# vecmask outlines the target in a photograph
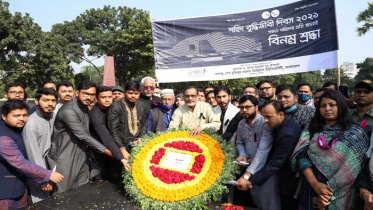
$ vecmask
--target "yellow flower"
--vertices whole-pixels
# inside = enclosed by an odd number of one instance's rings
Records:
[[[212,138],[204,133],[195,138],[190,138],[188,131],[180,131],[178,132],[170,132],[157,137],[150,141],[142,147],[140,151],[134,159],[132,166],[132,174],[136,187],[145,195],[154,199],[169,202],[175,202],[185,200],[200,194],[207,190],[211,185],[215,183],[221,172],[223,166],[223,162],[225,157],[218,143]],[[195,176],[195,180],[187,181],[177,184],[167,184],[162,182],[153,176],[150,170],[150,160],[156,150],[163,148],[165,143],[175,141],[182,139],[185,141],[189,141],[194,143],[203,149],[203,154],[206,159],[201,173],[197,174],[189,173],[189,175]],[[190,155],[193,155],[193,152],[178,150],[172,150],[172,151]],[[188,169],[192,169],[190,165]],[[165,155],[161,158],[164,159]]]

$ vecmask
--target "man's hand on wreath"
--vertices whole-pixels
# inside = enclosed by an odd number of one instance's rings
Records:
[[[121,148],[120,149],[120,150],[122,154],[124,157],[124,159],[128,160],[129,159],[131,155],[128,153],[124,147],[123,147]]]
[[[200,133],[203,129],[203,128],[199,126],[197,127],[190,132],[189,135],[194,138],[200,134]]]
[[[141,143],[141,138],[137,138],[137,140],[136,138],[134,142],[133,140],[134,145],[132,146],[136,146],[136,145]]]
[[[126,170],[132,169],[131,168],[129,164],[128,165],[128,160],[124,159],[122,159],[121,162]]]

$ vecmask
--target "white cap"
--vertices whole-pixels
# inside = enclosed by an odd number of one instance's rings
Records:
[[[160,94],[161,96],[168,95],[174,95],[174,93],[173,89],[165,89],[161,90]]]

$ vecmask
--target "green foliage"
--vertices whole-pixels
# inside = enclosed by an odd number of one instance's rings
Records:
[[[41,85],[45,79],[53,79],[57,80],[64,79],[69,79],[73,76],[71,67],[69,65],[70,62],[65,55],[63,46],[59,45],[55,36],[47,32],[43,32],[38,24],[34,23],[32,18],[27,14],[23,15],[17,11],[14,15],[9,12],[9,3],[0,0],[0,74],[1,80],[0,85],[13,81],[18,81],[27,85],[28,87],[35,88]]]
[[[364,80],[369,80],[373,81],[373,57],[367,57],[362,63],[358,63],[356,64],[359,71],[355,78],[356,82],[358,82]]]
[[[123,182],[125,185],[125,191],[132,197],[133,201],[137,204],[140,209],[175,209],[179,210],[194,209],[208,209],[207,204],[212,200],[216,200],[218,196],[224,193],[229,191],[225,184],[227,181],[235,179],[235,175],[239,173],[236,165],[232,163],[235,158],[235,149],[233,145],[226,141],[219,135],[209,130],[207,130],[202,132],[202,133],[210,135],[214,139],[219,142],[220,146],[223,151],[225,156],[224,163],[221,173],[216,182],[208,189],[203,193],[186,200],[172,203],[155,200],[142,194],[140,190],[138,190],[134,182],[132,175],[131,170],[124,172],[123,177]],[[144,145],[149,142],[153,139],[165,133],[164,132],[160,132],[156,134],[152,133],[142,139],[142,143],[138,144],[138,145],[131,149],[131,156],[129,160],[129,164],[132,164],[136,156]],[[183,128],[181,129],[173,129],[168,132],[188,130]]]
[[[102,9],[93,9],[87,10],[72,21],[54,25],[51,31],[60,36],[67,47],[71,59],[73,59],[77,62],[86,61],[91,64],[86,55],[95,57],[110,56],[114,56],[114,61],[116,78],[119,84],[123,85],[128,81],[151,74],[154,65],[153,56],[153,49],[149,16],[148,12],[135,8],[106,6]],[[83,47],[87,48],[86,52]]]
[[[327,69],[324,73],[323,78],[324,82],[331,81],[329,82],[333,82],[337,84],[338,76],[338,69],[336,68],[332,69]],[[342,85],[346,85],[350,87],[351,88],[353,88],[354,83],[355,83],[354,79],[349,78],[344,72],[343,69],[340,69],[340,84]]]
[[[357,28],[358,35],[361,36],[365,34],[371,29],[373,28],[373,2],[368,2],[368,8],[365,10],[359,13],[357,17],[357,21],[358,23],[362,22],[364,23],[363,26]]]

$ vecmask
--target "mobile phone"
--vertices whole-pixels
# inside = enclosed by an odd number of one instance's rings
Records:
[[[340,85],[339,87],[339,91],[346,97],[348,97],[348,86]]]

